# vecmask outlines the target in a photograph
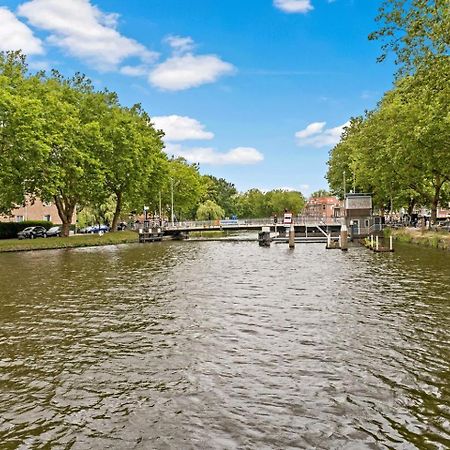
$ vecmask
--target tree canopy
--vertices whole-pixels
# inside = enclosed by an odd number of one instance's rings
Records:
[[[149,115],[140,105],[122,106],[116,93],[105,90],[96,90],[91,81],[82,74],[66,77],[56,71],[29,73],[24,55],[19,52],[0,53],[0,213],[8,214],[13,208],[35,198],[55,203],[63,228],[63,234],[67,236],[76,211],[83,211],[83,220],[110,221],[114,232],[119,221],[129,217],[131,211],[139,214],[147,205],[151,212],[171,219],[172,212],[177,219],[239,217],[266,217],[272,214],[280,214],[286,209],[299,213],[303,209],[304,199],[301,193],[279,190],[263,193],[255,188],[240,194],[233,184],[222,178],[200,174],[199,164],[192,164],[182,158],[168,158],[164,152],[163,133],[154,129]]]

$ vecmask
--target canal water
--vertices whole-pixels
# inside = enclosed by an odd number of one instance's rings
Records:
[[[0,254],[0,449],[271,449],[450,449],[450,253],[415,247],[399,247],[395,254],[374,254],[363,248],[351,248],[348,253],[326,249],[324,244],[304,244],[289,252],[285,244],[264,248],[249,242],[169,242],[153,244],[9,254]]]

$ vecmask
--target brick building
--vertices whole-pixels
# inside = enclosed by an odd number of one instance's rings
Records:
[[[48,221],[58,225],[62,223],[55,204],[42,202],[39,198],[34,201],[35,202],[27,201],[25,205],[16,208],[11,211],[11,215],[7,216],[0,216],[0,222],[12,222],[35,221]]]
[[[341,203],[337,197],[331,196],[326,197],[313,197],[309,199],[306,205],[304,214],[305,216],[317,219],[332,219],[340,216],[340,212]]]

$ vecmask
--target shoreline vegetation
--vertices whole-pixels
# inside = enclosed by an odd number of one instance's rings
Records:
[[[136,232],[132,231],[121,231],[114,233],[107,233],[101,236],[97,235],[77,235],[66,238],[63,237],[49,238],[26,239],[22,240],[16,239],[0,240],[0,253],[28,251],[57,249],[76,248],[102,246],[123,244],[132,243],[138,243],[138,236]]]
[[[404,228],[402,229],[389,229],[386,233],[386,235],[392,235],[395,240],[402,243],[408,243],[418,245],[425,247],[435,248],[450,251],[450,232],[444,232],[423,230],[412,228]]]
[[[40,238],[32,240],[28,239],[22,240],[16,239],[0,240],[0,253],[5,253],[44,250],[65,249],[114,245],[134,243],[138,243],[138,234],[134,231],[122,231],[114,233],[107,233],[102,236],[96,235],[78,235],[67,238]],[[419,229],[407,228],[401,229],[388,229],[384,232],[386,237],[392,235],[394,240],[398,242],[411,244],[450,251],[450,233],[446,232],[432,231],[423,231]],[[223,238],[229,234],[225,232],[216,232],[207,231],[191,233],[190,237],[194,238]]]

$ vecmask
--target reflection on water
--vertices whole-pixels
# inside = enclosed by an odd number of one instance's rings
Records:
[[[0,255],[1,316],[0,323],[0,448],[156,449],[368,448],[450,448],[450,254],[411,247],[400,247],[395,254],[375,254],[358,247],[346,253],[325,250],[323,244],[299,245],[291,252],[283,244],[261,249],[256,243],[176,242],[169,243]]]

